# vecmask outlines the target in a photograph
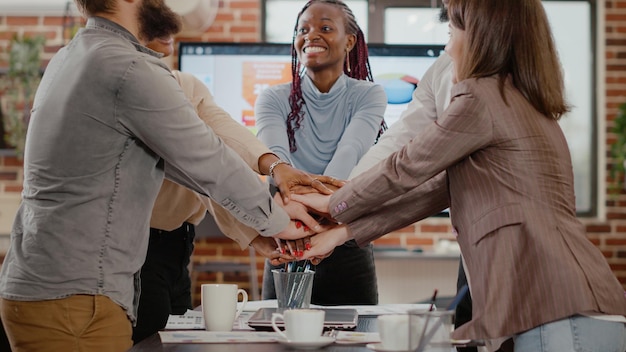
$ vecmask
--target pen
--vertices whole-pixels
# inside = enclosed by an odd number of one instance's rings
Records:
[[[418,347],[415,352],[423,352],[426,346],[434,336],[437,330],[443,323],[442,319],[440,318],[422,339],[420,339]],[[454,299],[448,306],[445,310],[454,310],[466,294],[469,289],[468,285],[464,285],[458,292]]]
[[[460,288],[457,294],[453,300],[446,309],[447,310],[454,310],[466,294],[468,292],[469,288],[467,284]]]
[[[419,340],[418,339],[420,347],[421,345],[425,335],[429,320],[431,315],[427,315],[424,324]],[[437,295],[439,290],[435,289],[434,291],[428,311],[431,312],[433,311],[436,300]]]

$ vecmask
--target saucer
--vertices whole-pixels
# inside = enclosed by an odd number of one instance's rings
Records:
[[[458,340],[452,339],[451,342],[454,345],[465,345],[471,342],[473,340],[468,339]]]
[[[333,343],[336,340],[332,337],[326,336],[320,336],[320,338],[314,341],[295,341],[287,340],[280,338],[277,341],[282,344],[290,347],[302,349],[315,349],[323,347]]]
[[[400,350],[386,349],[383,347],[382,343],[371,343],[366,345],[366,349],[367,348],[377,352],[405,352],[404,350]]]

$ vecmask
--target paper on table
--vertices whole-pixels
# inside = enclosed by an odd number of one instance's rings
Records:
[[[422,309],[427,310],[430,308],[430,304],[394,304],[372,305],[352,305],[330,306],[312,305],[309,307],[314,309],[319,308],[351,308],[357,310],[358,315],[371,315],[394,314],[404,313],[414,309]],[[277,300],[259,300],[257,301],[248,301],[244,308],[244,311],[251,311],[255,312],[261,308],[277,308]],[[242,304],[239,302],[238,307]]]
[[[342,331],[337,331],[335,338],[335,342],[338,344],[356,344],[377,343],[381,341],[380,336],[378,332],[364,332]]]
[[[274,307],[273,308],[277,307],[277,300],[273,299],[275,300],[266,300],[248,301],[245,305],[243,311],[256,311],[261,308],[269,307],[270,308]],[[241,307],[242,303],[238,301],[238,306],[237,304],[238,309]]]
[[[401,314],[406,313],[410,310],[419,309],[427,310],[430,308],[430,304],[385,304],[381,305],[352,305],[334,306],[331,308],[352,308],[357,310],[359,316],[374,316],[388,314]]]
[[[275,332],[234,331],[232,332],[221,332],[190,330],[192,331],[159,331],[160,338],[162,343],[262,343],[266,342],[268,343],[277,342],[279,335]]]
[[[243,330],[254,331],[255,329],[249,326],[247,323],[249,319],[254,313],[255,312],[249,311],[243,311],[238,318],[239,319],[236,319],[234,323],[233,330]]]
[[[195,329],[204,329],[204,323],[203,318],[202,311],[189,310],[183,315],[170,315],[166,324],[165,329],[168,330]]]
[[[271,300],[266,300],[248,301],[244,307],[243,311],[247,311],[256,312],[258,309],[263,308],[277,308],[277,302],[276,298]],[[323,306],[310,304],[310,308],[316,309],[314,308],[323,308]],[[241,307],[241,302],[238,303],[238,308]]]
[[[189,310],[183,315],[170,315],[164,329],[167,330],[204,330],[204,321],[202,311]],[[234,322],[233,326],[233,330],[254,330],[248,326],[247,322],[253,312],[244,311],[240,315]]]

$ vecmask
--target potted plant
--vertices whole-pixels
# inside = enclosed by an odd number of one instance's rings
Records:
[[[11,40],[9,55],[9,66],[7,74],[0,78],[0,91],[2,95],[0,102],[3,113],[4,140],[6,145],[15,148],[18,157],[23,157],[25,138],[35,93],[41,78],[41,55],[45,42],[45,38],[41,36],[29,37],[20,37],[16,36]]]
[[[612,160],[612,164],[610,170],[610,174],[612,182],[611,192],[621,192],[624,188],[624,178],[626,175],[626,103],[624,103],[619,106],[617,116],[616,116],[612,130],[616,137],[615,141],[611,146],[610,153]]]

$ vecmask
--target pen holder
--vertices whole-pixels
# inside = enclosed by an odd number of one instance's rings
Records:
[[[273,277],[276,293],[278,306],[279,310],[290,309],[309,308],[311,299],[313,280],[315,272],[314,271],[302,272],[287,272],[279,270],[272,270]]]
[[[419,352],[427,351],[432,352],[448,352],[452,349],[451,334],[453,329],[452,318],[454,314],[454,310],[436,310],[432,311],[424,310],[412,310],[408,312],[409,318],[409,345],[412,346],[412,350]]]

